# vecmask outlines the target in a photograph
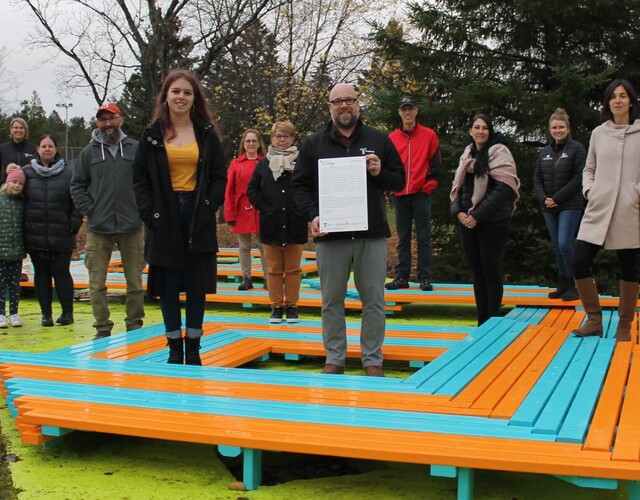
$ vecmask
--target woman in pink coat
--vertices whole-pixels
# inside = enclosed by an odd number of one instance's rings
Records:
[[[578,233],[573,263],[576,286],[587,315],[587,322],[572,332],[578,336],[601,336],[603,332],[602,315],[597,289],[590,266],[601,248],[616,250],[620,277],[619,320],[615,336],[617,341],[630,341],[630,328],[635,315],[639,289],[636,262],[640,241],[640,123],[638,111],[638,94],[628,81],[617,79],[605,89],[601,115],[607,120],[593,131],[583,175],[583,194],[587,200],[587,206]]]
[[[259,132],[253,129],[248,129],[243,133],[240,143],[237,158],[232,161],[229,167],[224,206],[224,220],[232,226],[232,231],[238,235],[239,249],[239,261],[242,272],[242,280],[237,290],[248,290],[253,288],[251,273],[251,256],[252,238],[254,234],[261,256],[262,265],[266,277],[266,262],[263,250],[259,237],[259,212],[253,207],[247,195],[247,189],[256,165],[266,155],[266,148]]]

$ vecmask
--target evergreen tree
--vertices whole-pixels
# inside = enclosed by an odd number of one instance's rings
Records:
[[[36,142],[40,136],[46,133],[50,133],[48,129],[49,123],[47,116],[38,93],[35,90],[29,100],[22,100],[20,103],[20,108],[15,115],[24,119],[27,123],[29,127],[29,138],[32,142]],[[64,144],[59,142],[63,139],[63,135],[55,134],[55,136],[61,148]]]
[[[447,171],[436,199],[435,214],[447,212],[440,204],[449,204],[447,194],[460,153],[469,140],[469,120],[477,111],[492,114],[497,129],[510,136],[522,184],[522,198],[517,209],[505,262],[506,278],[519,282],[542,282],[553,277],[554,257],[539,206],[533,195],[532,176],[538,152],[547,139],[548,116],[560,105],[570,113],[574,138],[587,145],[590,132],[600,121],[599,110],[603,89],[610,80],[619,76],[627,78],[637,87],[640,83],[640,49],[636,43],[640,28],[630,20],[639,18],[640,1],[613,4],[609,0],[580,1],[570,0],[550,7],[547,1],[523,1],[436,0],[412,5],[408,25],[401,28],[396,21],[379,27],[374,36],[381,59],[365,76],[364,83],[373,108],[378,107],[378,100],[389,109],[391,97],[399,98],[408,86],[417,97],[421,108],[426,111],[443,144]],[[437,256],[433,266],[436,279],[448,279],[459,272],[460,251],[451,220],[442,240],[436,241]]]

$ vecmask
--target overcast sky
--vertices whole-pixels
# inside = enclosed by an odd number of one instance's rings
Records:
[[[18,10],[9,4],[9,0],[0,0],[0,20],[2,28],[2,35],[0,39],[0,46],[4,46],[7,50],[6,70],[10,72],[15,83],[12,89],[4,97],[6,105],[5,111],[11,113],[19,109],[19,101],[30,98],[34,90],[38,93],[42,101],[43,106],[47,115],[56,108],[62,118],[66,118],[64,108],[57,108],[56,104],[64,102],[70,103],[74,105],[69,110],[69,117],[82,116],[86,119],[93,117],[97,106],[94,99],[90,96],[73,91],[67,99],[58,93],[54,79],[53,69],[57,66],[67,62],[65,57],[54,52],[48,53],[42,50],[32,51],[28,50],[27,35],[32,31],[29,27],[30,21],[26,10]]]

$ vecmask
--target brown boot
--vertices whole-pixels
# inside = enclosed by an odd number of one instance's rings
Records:
[[[603,329],[602,324],[602,310],[600,304],[596,285],[592,277],[576,279],[575,283],[579,293],[581,301],[587,315],[587,320],[581,327],[573,330],[573,334],[580,337],[595,336],[602,336]]]
[[[636,314],[636,307],[638,296],[639,286],[637,282],[631,282],[620,280],[620,294],[618,310],[619,319],[615,337],[618,342],[631,340],[630,330],[633,320]]]

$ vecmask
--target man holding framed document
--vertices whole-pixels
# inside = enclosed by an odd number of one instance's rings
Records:
[[[401,190],[405,182],[405,170],[399,154],[386,134],[362,123],[357,94],[351,85],[339,83],[331,90],[328,103],[331,121],[326,127],[307,139],[300,150],[297,166],[292,178],[292,186],[297,206],[307,214],[316,246],[322,294],[323,341],[327,355],[323,373],[340,374],[344,372],[347,348],[344,302],[351,270],[363,305],[360,341],[362,353],[362,363],[366,374],[370,376],[384,376],[382,349],[385,332],[384,284],[386,277],[387,247],[386,239],[391,235],[387,220],[384,192]]]

